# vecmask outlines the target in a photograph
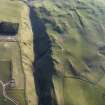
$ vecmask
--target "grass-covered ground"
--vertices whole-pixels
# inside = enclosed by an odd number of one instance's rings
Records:
[[[12,79],[16,80],[15,81],[15,83],[14,87],[11,87],[10,85],[10,87],[6,89],[6,93],[7,92],[9,97],[12,97],[12,100],[14,97],[17,103],[18,101],[19,105],[26,105],[25,94],[25,83],[24,74],[22,68],[21,60],[20,49],[17,42],[0,42],[0,61],[1,59],[0,68],[0,80],[4,82],[5,83],[6,83]],[[12,103],[11,102],[3,97],[3,94],[1,97],[2,100],[0,100],[0,104],[2,105],[3,102],[3,105],[7,105],[7,101],[8,102]],[[0,87],[1,92],[2,92],[2,88]],[[13,103],[11,104],[10,105],[12,105],[13,104],[14,105]],[[6,102],[4,101],[7,100]],[[11,65],[10,63],[11,61]]]
[[[11,62],[6,60],[2,61],[0,61],[0,80],[3,80],[1,81],[6,82],[10,80],[11,78],[12,71],[11,70]]]
[[[6,91],[9,97],[12,97],[10,98],[15,99],[15,101],[19,103],[19,105],[26,105],[25,94],[25,85],[24,74],[22,69],[22,65],[20,52],[20,48],[18,42],[8,42],[8,37],[10,40],[11,36],[5,36],[4,40],[2,35],[1,37],[0,35],[1,40],[0,41],[0,61],[1,59],[0,64],[0,80],[1,80],[6,83],[12,79],[14,79],[15,83],[14,87],[9,86],[11,87],[6,88]],[[19,23],[20,21],[21,8],[22,8],[21,2],[18,0],[0,0],[0,21],[3,22]],[[0,93],[1,91],[0,100],[0,105],[14,105],[14,103],[13,103],[4,97],[2,93],[3,90],[1,86],[0,87]],[[8,62],[8,61],[12,63],[10,65]],[[15,39],[15,37],[11,38],[14,39]],[[5,28],[4,30],[6,30]]]
[[[64,89],[65,87],[64,92],[64,96],[65,104],[63,105],[104,105],[105,96],[104,95],[105,89],[101,87],[92,85],[92,84],[87,83],[83,81],[78,80],[71,78],[66,78],[64,84]]]
[[[19,0],[1,0],[0,3],[0,21],[4,21],[15,22],[19,22],[20,14],[21,6],[21,2],[20,4]]]
[[[42,21],[45,26],[46,32],[48,35],[52,43],[52,51],[51,56],[53,59],[54,66],[56,70],[55,76],[54,77],[58,76],[58,77],[54,79],[54,87],[57,97],[60,97],[61,97],[61,103],[62,101],[62,97],[61,94],[58,96],[56,89],[61,89],[61,84],[59,87],[55,84],[60,80],[58,78],[64,77],[65,78],[63,82],[62,87],[64,84],[64,88],[62,91],[64,90],[64,105],[105,105],[104,96],[105,92],[105,88],[103,84],[105,84],[105,79],[103,78],[105,75],[105,59],[103,55],[99,53],[100,46],[101,47],[103,47],[103,51],[104,53],[105,39],[105,4],[104,0],[55,0],[46,0],[40,1],[42,0],[35,0],[34,3],[35,10],[38,18]],[[42,57],[42,59],[40,59],[39,67],[41,67],[38,69],[47,70],[43,68],[46,57]],[[43,34],[40,34],[40,40],[39,44],[43,45]],[[40,47],[40,52],[43,52],[45,47]],[[37,27],[40,27],[39,23]],[[49,68],[49,64],[47,67]],[[73,77],[72,79],[70,78]],[[59,104],[60,105],[63,103]]]

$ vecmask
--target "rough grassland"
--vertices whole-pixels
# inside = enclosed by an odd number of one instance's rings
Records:
[[[105,52],[105,4],[104,0],[55,0],[46,0],[42,2],[37,0],[35,1],[34,2],[34,6],[38,16],[43,23],[46,27],[47,32],[49,36],[52,41],[52,55],[53,61],[56,71],[55,75],[53,79],[54,88],[56,93],[56,97],[61,97],[61,102],[64,95],[64,105],[105,105],[105,77],[105,56],[104,58]],[[61,78],[63,88],[62,90],[64,94],[65,95],[58,94],[58,91],[61,90],[61,85],[57,86],[60,82],[57,83]],[[61,105],[60,101],[59,103],[59,98],[57,98],[58,102],[59,105]],[[99,50],[99,48],[101,50],[101,54]],[[63,81],[62,78],[63,78],[65,79]],[[40,42],[41,44],[41,39]],[[40,61],[41,63],[41,58]],[[42,61],[43,63],[43,58]]]

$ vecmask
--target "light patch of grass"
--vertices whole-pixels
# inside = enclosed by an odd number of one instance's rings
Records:
[[[34,55],[35,57],[33,50],[33,34],[31,28],[31,24],[29,18],[28,19],[29,13],[29,8],[25,5],[24,5],[21,12],[20,27],[20,32],[19,30],[20,35],[19,38],[21,50],[22,56],[22,62],[24,73],[26,78],[25,79],[26,83],[25,92],[27,97],[27,101],[28,105],[37,105],[37,97],[35,89],[35,86],[34,79],[32,71],[34,70],[32,70],[33,66],[32,68],[32,64],[34,61]]]
[[[64,93],[65,105],[71,105],[69,104],[76,105],[103,105],[104,101],[103,95],[105,90],[105,89],[101,88],[102,87],[91,85],[93,84],[86,83],[86,82],[74,79],[70,78],[72,79],[68,78],[68,79],[66,78],[64,82]]]
[[[19,22],[20,15],[21,5],[19,1],[17,0],[0,0],[0,21],[8,21],[15,22]]]
[[[57,101],[59,105],[63,105],[64,104],[64,100],[63,91],[62,92],[63,88],[63,79],[62,75],[59,79],[57,76],[54,76],[53,79],[54,88],[56,96],[55,98],[57,98]]]

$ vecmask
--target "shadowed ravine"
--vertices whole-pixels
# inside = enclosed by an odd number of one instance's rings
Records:
[[[27,1],[29,2],[27,2],[23,0],[19,0],[26,4],[29,8],[30,9],[29,14],[29,16],[31,24],[33,35],[33,47],[35,56],[33,66],[34,70],[33,70],[35,82],[36,91],[38,98],[38,105],[58,105],[57,103],[55,94],[54,89],[53,82],[52,78],[55,70],[52,57],[51,58],[52,52],[52,44],[48,34],[47,35],[46,28],[44,23],[40,18],[40,16],[39,18],[35,9],[36,8],[31,5],[32,4],[31,2],[33,1],[29,0]]]
[[[46,28],[42,20],[38,17],[34,7],[29,6],[30,10],[30,20],[31,22],[34,40],[33,41],[35,57],[34,68],[34,74],[36,86],[37,96],[38,94],[39,102],[38,100],[39,105],[56,105],[56,103],[52,98],[52,93],[54,93],[52,78],[52,76],[54,72],[54,65],[52,61],[53,61],[51,56],[52,52],[51,47],[52,49],[52,45],[48,35],[46,31]]]
[[[105,14],[105,7],[104,0],[77,0],[23,0],[24,4],[26,4],[29,8],[26,7],[27,10],[29,10],[29,18],[31,23],[31,27],[33,32],[33,42],[34,48],[33,46],[35,56],[33,66],[34,66],[33,73],[34,74],[36,91],[38,98],[38,105],[95,105],[105,105],[105,29],[105,18],[104,20]]]

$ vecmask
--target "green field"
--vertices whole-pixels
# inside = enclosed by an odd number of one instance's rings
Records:
[[[4,21],[15,22],[19,22],[20,14],[21,6],[21,2],[20,4],[19,0],[1,0],[0,3],[0,14],[1,12],[0,17],[0,21]]]
[[[3,80],[1,81],[6,82],[10,80],[11,78],[12,72],[11,68],[12,70],[11,66],[11,62],[9,61],[3,60],[5,61],[0,61],[0,80]]]
[[[83,81],[70,78],[67,79],[67,77],[64,82],[64,96],[65,104],[63,105],[104,105],[105,95],[104,97],[105,92],[105,88],[103,88],[97,85],[98,86],[95,86],[91,84],[87,83]]]

